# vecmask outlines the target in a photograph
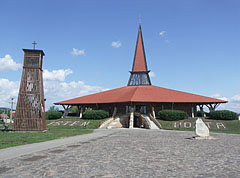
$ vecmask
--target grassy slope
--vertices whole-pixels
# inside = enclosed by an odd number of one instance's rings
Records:
[[[55,121],[57,122],[62,121],[81,121],[83,122],[88,121],[90,122],[88,126],[84,127],[85,126],[59,126],[47,125],[47,126],[48,130],[47,132],[1,132],[0,130],[0,149],[14,146],[27,144],[41,142],[55,139],[67,137],[84,134],[91,133],[92,133],[94,129],[98,128],[101,123],[105,121],[106,120],[82,120],[78,118],[73,118],[69,119],[63,119],[47,121],[47,123],[48,124]],[[226,129],[210,129],[210,132],[231,133],[236,134],[240,134],[240,121],[220,121],[203,119],[204,122],[210,122],[213,124],[221,122],[222,123],[226,126]],[[175,128],[173,127],[175,122],[189,122],[194,123],[191,125],[194,125],[196,119],[189,118],[184,120],[178,121],[168,121],[158,120],[164,129],[175,130],[192,131],[196,130],[193,128]],[[3,125],[1,123],[0,127],[1,131],[3,129]],[[10,124],[9,129],[13,128]]]
[[[94,129],[98,128],[101,123],[106,120],[82,120],[78,118],[73,118],[69,119],[63,119],[47,121],[47,124],[54,121],[84,121],[82,122],[88,121],[90,122],[88,126],[84,127],[85,126],[57,126],[47,125],[48,131],[46,132],[1,132],[0,130],[0,149],[14,146],[27,144],[41,142],[55,139],[67,137],[84,134],[92,133]],[[3,129],[3,125],[1,123],[0,127],[1,131]],[[9,129],[11,129],[13,125],[9,125]]]

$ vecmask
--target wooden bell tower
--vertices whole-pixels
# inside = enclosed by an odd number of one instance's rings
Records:
[[[30,131],[35,130],[37,131],[46,130],[45,110],[44,97],[43,80],[42,65],[44,53],[42,50],[35,50],[35,41],[34,43],[34,49],[23,49],[24,53],[24,63],[21,82],[19,92],[16,110],[16,117],[14,121],[13,130],[18,131]]]

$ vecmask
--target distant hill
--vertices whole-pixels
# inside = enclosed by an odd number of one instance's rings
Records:
[[[11,108],[4,107],[0,107],[0,110],[7,110]]]
[[[4,107],[0,107],[0,110],[6,110],[4,111],[11,110],[11,108]],[[15,109],[12,110],[15,111]]]

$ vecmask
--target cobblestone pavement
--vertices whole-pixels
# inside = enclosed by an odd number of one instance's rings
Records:
[[[224,178],[228,177],[235,178],[240,177],[240,135],[222,134],[211,134],[216,139],[208,140],[201,140],[191,139],[194,134],[193,132],[167,131],[163,131],[139,129],[118,129],[117,131],[107,136],[102,136],[98,138],[59,147],[38,152],[1,162],[0,165],[0,177],[4,178],[31,177],[61,177],[65,178],[70,177],[152,177],[213,177]]]

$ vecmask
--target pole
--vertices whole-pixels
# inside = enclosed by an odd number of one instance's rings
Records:
[[[13,103],[14,98],[11,98],[11,106],[10,117],[10,121],[12,124],[12,119],[13,107],[14,101]]]

